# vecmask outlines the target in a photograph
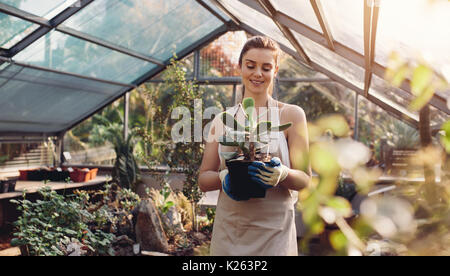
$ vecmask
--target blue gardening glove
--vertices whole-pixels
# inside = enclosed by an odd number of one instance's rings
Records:
[[[228,169],[223,169],[225,170],[220,171],[219,176],[222,186],[222,190],[232,199],[236,201],[238,201],[243,200],[233,195],[230,190],[230,176],[228,172]]]
[[[283,165],[278,157],[273,157],[268,165],[262,162],[258,161],[253,162],[248,168],[248,172],[251,176],[252,180],[253,180],[262,186],[265,190],[276,186],[288,176],[289,168]]]

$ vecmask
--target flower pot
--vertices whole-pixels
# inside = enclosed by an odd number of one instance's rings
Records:
[[[6,193],[8,192],[9,184],[7,180],[0,180],[0,193]]]
[[[32,170],[19,170],[20,176],[19,175],[19,180],[23,181],[27,181],[28,179],[28,173]]]
[[[96,178],[98,172],[98,168],[94,168],[90,170],[89,173],[89,180],[92,180]]]
[[[74,169],[74,171],[70,172],[70,179],[74,182],[86,182],[90,180],[90,178],[89,169],[85,168],[83,169]]]
[[[49,179],[52,181],[64,182],[66,178],[70,177],[70,173],[67,171],[59,171],[55,169],[56,170],[51,170],[49,173]]]
[[[264,198],[266,194],[266,190],[257,183],[253,181],[248,173],[248,167],[253,161],[239,160],[232,160],[230,161],[226,161],[226,165],[228,169],[230,177],[230,193],[242,200],[247,200],[251,198]],[[269,164],[268,161],[264,163]]]

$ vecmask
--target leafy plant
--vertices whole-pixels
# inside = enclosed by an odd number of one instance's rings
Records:
[[[224,125],[230,129],[221,137],[219,141],[221,145],[238,147],[240,151],[236,152],[226,153],[228,155],[224,158],[228,160],[235,158],[240,154],[244,154],[244,159],[253,161],[257,152],[261,150],[269,144],[260,137],[274,131],[283,131],[292,126],[291,122],[278,126],[272,126],[272,122],[269,121],[257,122],[255,103],[253,99],[249,97],[244,99],[242,104],[239,104],[237,113],[240,109],[244,109],[245,119],[245,125],[240,124],[230,113],[224,112],[219,115]],[[260,118],[268,112],[268,110],[259,116]]]
[[[140,171],[134,153],[134,147],[136,143],[137,131],[136,129],[130,130],[127,138],[125,140],[123,133],[122,125],[117,123],[112,123],[104,117],[96,115],[95,118],[98,120],[102,130],[100,133],[113,144],[116,155],[116,159],[114,165],[112,173],[113,180],[119,183],[121,187],[130,189],[136,192],[136,185],[140,180]]]
[[[161,210],[163,214],[166,214],[172,206],[174,206],[174,202],[173,201],[169,201],[168,199],[171,193],[171,189],[169,184],[167,183],[166,182],[160,191],[161,197],[162,195]]]
[[[81,197],[74,197],[70,200],[52,190],[48,186],[38,191],[42,199],[32,202],[24,198],[23,200],[11,200],[11,202],[18,205],[17,209],[23,213],[14,224],[17,230],[14,234],[15,238],[11,241],[11,246],[24,246],[30,255],[59,256],[64,255],[69,244],[73,240],[77,240],[89,254],[96,255],[113,254],[110,247],[115,235],[98,230],[91,231],[87,225],[94,219],[94,215],[88,212],[86,208],[84,199]]]

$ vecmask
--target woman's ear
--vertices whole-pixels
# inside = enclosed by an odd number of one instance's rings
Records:
[[[279,67],[278,64],[275,68],[274,73],[274,78],[277,77],[278,69],[279,71]]]

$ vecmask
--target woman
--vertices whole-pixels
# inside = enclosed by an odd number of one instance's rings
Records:
[[[305,166],[301,158],[308,150],[308,140],[305,113],[300,107],[279,102],[271,97],[275,78],[278,71],[278,62],[280,51],[277,43],[266,37],[257,36],[248,40],[243,48],[239,59],[239,63],[244,89],[242,98],[253,97],[257,111],[262,107],[276,108],[280,112],[268,119],[275,125],[293,122],[293,126],[283,132],[276,132],[276,140],[272,139],[269,147],[272,158],[270,166],[260,162],[255,162],[249,168],[249,172],[266,189],[266,197],[239,201],[229,192],[229,175],[224,162],[219,153],[231,150],[219,144],[218,139],[223,133],[223,125],[217,116],[213,121],[206,144],[198,181],[200,188],[203,192],[221,189],[218,200],[210,250],[212,255],[244,255],[249,256],[263,255],[298,255],[295,224],[295,204],[297,200],[297,192],[309,185],[311,172],[309,166]],[[237,116],[238,110],[236,106],[227,111]]]

